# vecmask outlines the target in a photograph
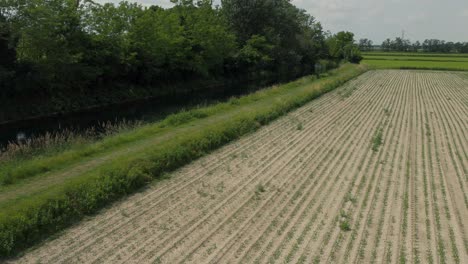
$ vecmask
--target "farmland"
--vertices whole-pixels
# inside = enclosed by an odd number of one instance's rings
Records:
[[[158,182],[71,228],[12,262],[38,263],[178,263],[182,262],[203,263],[328,263],[468,263],[468,257],[468,153],[468,74],[461,72],[447,72],[380,70],[367,72],[337,89],[309,103],[265,126],[170,174],[167,180]]]
[[[468,56],[465,54],[450,54],[428,53],[408,53],[386,52],[367,52],[363,54],[364,58],[363,64],[364,63],[378,69],[414,69],[445,70],[464,71],[468,71]]]

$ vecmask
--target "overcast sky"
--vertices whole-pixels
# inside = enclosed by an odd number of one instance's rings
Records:
[[[402,31],[405,30],[405,37],[413,41],[434,38],[450,41],[468,41],[468,0],[292,0],[293,4],[306,10],[320,21],[326,30],[337,32],[343,30],[352,31],[357,35],[357,39],[365,37],[370,39],[379,44],[387,37],[393,38],[402,35]],[[129,0],[146,5],[158,5],[164,7],[171,7],[170,0]],[[120,0],[96,0],[100,2],[120,2]],[[221,0],[215,0],[218,4]]]

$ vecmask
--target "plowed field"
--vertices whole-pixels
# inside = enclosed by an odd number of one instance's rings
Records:
[[[369,72],[263,128],[173,173],[170,178],[129,197],[39,246],[12,262],[27,263],[247,263],[398,263],[468,263],[468,77],[466,73],[383,70]]]

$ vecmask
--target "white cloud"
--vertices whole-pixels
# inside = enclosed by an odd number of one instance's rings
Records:
[[[402,30],[407,31],[407,36],[413,40],[429,38],[436,38],[454,41],[468,41],[468,35],[464,30],[462,25],[468,25],[468,1],[464,0],[450,0],[449,2],[437,0],[293,0],[292,3],[306,10],[317,18],[323,24],[324,28],[335,32],[343,30],[348,30],[356,33],[358,38],[362,37],[371,38],[376,42],[380,42],[384,39],[388,37],[392,38],[400,35]],[[459,9],[464,10],[461,16],[453,15],[460,13]]]
[[[461,12],[461,15],[464,17],[468,17],[468,8],[464,10]]]

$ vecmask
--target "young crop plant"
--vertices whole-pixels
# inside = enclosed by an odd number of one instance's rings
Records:
[[[431,136],[431,131],[430,127],[428,123],[425,123],[426,131],[426,136],[429,137]],[[430,139],[431,138],[427,139],[430,140]]]
[[[257,197],[261,195],[261,193],[267,192],[266,191],[266,189],[264,185],[262,184],[258,184],[255,189],[255,193]]]
[[[375,153],[376,152],[378,151],[380,146],[383,142],[383,129],[381,128],[379,128],[375,134],[372,140],[372,149]]]
[[[355,202],[356,204],[357,200],[351,193],[348,193],[346,196],[346,202],[348,202],[348,201],[354,204]]]
[[[341,230],[346,232],[351,231],[351,226],[348,220],[346,219],[344,219],[340,221],[340,228]]]
[[[390,109],[388,108],[384,108],[384,114],[388,117],[390,114]]]
[[[303,125],[300,121],[300,123],[298,123],[296,129],[297,127],[298,132],[299,131],[303,130]]]
[[[342,98],[343,99],[349,98],[352,94],[357,88],[357,86],[348,86],[346,87],[345,87],[341,90],[338,91],[338,93]]]

